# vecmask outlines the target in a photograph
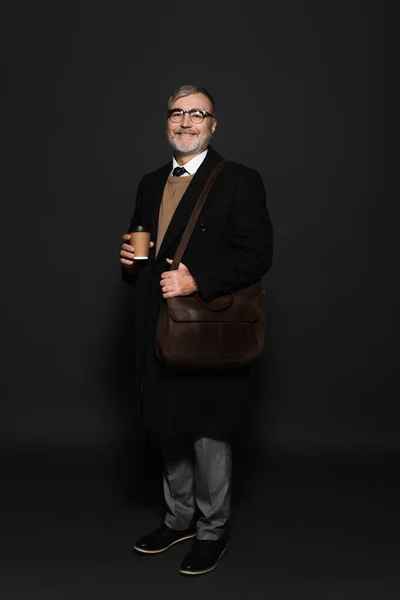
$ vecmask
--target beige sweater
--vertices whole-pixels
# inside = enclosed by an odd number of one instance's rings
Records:
[[[165,234],[176,209],[187,188],[192,180],[194,175],[183,176],[179,177],[169,175],[165,186],[159,212],[158,226],[156,248],[156,257]]]

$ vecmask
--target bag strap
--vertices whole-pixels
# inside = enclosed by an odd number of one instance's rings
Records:
[[[198,199],[186,226],[169,270],[174,270],[178,269],[180,263],[202,209],[213,185],[219,173],[228,161],[226,160],[221,160],[214,168],[209,177]]]

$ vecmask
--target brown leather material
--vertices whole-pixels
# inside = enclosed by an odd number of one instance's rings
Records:
[[[231,368],[245,366],[260,356],[265,348],[265,298],[261,280],[254,284],[230,295],[221,297],[209,303],[202,302],[198,295],[168,299],[162,303],[159,316],[156,339],[156,348],[158,357],[169,365],[180,370],[197,369],[212,369]],[[222,308],[224,303],[228,308]],[[208,308],[213,303],[213,308]],[[219,309],[214,308],[219,304]]]
[[[247,365],[261,355],[265,348],[265,293],[260,280],[253,284],[236,292],[216,298],[210,302],[204,302],[198,294],[183,296],[162,300],[157,326],[156,341],[156,351],[158,358],[172,367],[181,370],[201,369],[205,370],[241,367]],[[201,210],[218,173],[227,161],[221,161],[212,172],[194,208],[177,250],[170,270],[178,268]]]
[[[190,322],[195,320],[202,322],[234,322],[238,321],[249,322],[254,322],[258,320],[260,313],[260,309],[258,291],[259,284],[257,283],[252,286],[243,289],[238,292],[219,297],[210,302],[206,303],[196,294],[192,296],[180,296],[168,299],[168,314],[171,319],[176,322]]]

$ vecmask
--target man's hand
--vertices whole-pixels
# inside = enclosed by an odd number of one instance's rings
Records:
[[[135,249],[130,243],[130,235],[125,233],[122,237],[122,242],[120,253],[120,262],[123,267],[131,271],[135,269],[134,258]],[[150,242],[150,248],[154,247],[154,242]]]
[[[181,262],[177,270],[167,271],[161,274],[161,279],[160,283],[163,294],[163,298],[172,298],[178,296],[185,296],[190,295],[197,291],[197,287],[192,276],[186,266]],[[166,260],[170,265],[173,261],[167,258]]]

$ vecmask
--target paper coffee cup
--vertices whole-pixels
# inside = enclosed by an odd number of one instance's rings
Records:
[[[145,227],[138,225],[130,232],[131,244],[135,249],[134,260],[144,260],[148,259],[149,255],[150,241],[150,233]]]

